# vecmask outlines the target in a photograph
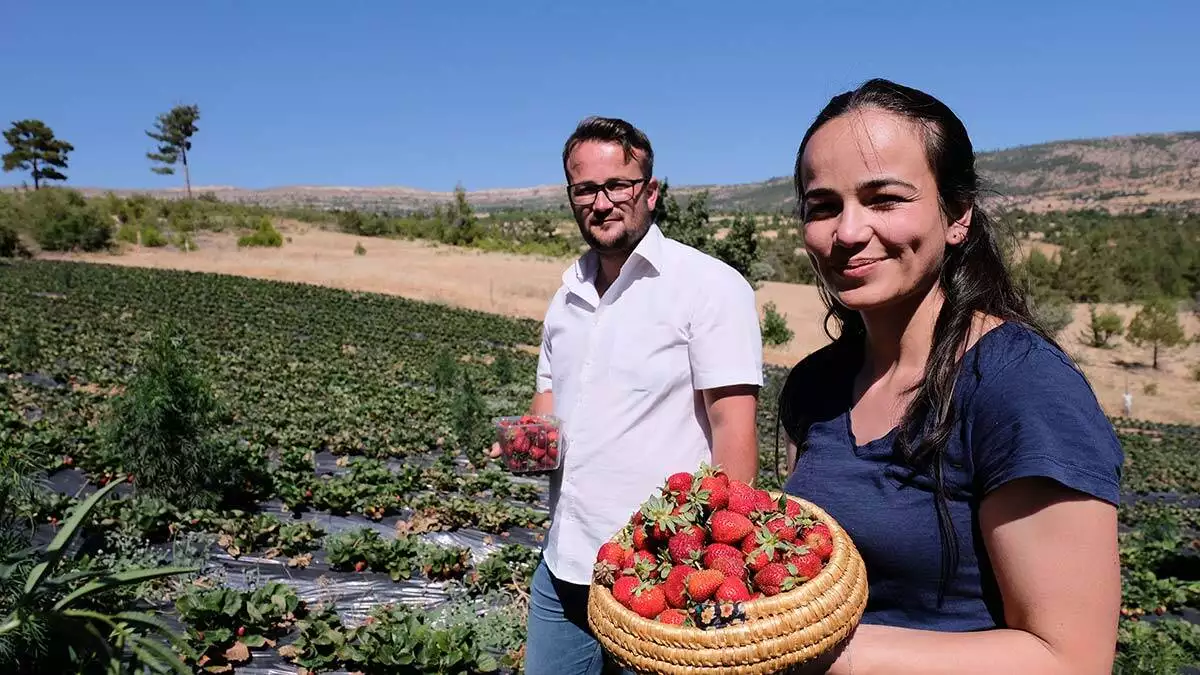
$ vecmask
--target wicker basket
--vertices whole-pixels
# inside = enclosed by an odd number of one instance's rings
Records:
[[[788,495],[830,528],[834,550],[821,573],[795,590],[738,604],[737,610],[742,622],[711,629],[670,625],[641,617],[620,604],[605,585],[592,584],[587,607],[590,627],[607,652],[625,668],[641,673],[657,673],[667,675],[698,675],[711,672],[738,675],[776,673],[823,656],[839,645],[859,623],[867,601],[867,579],[863,559],[844,529],[816,504]]]

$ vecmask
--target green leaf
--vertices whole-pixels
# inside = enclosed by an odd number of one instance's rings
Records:
[[[133,584],[152,579],[200,571],[198,567],[164,567],[158,568],[135,570],[130,570],[110,575],[85,585],[65,596],[54,605],[54,609],[59,610],[77,600],[97,592],[102,592],[123,586]]]
[[[81,504],[77,508],[45,550],[46,560],[38,564],[31,572],[26,582],[24,589],[25,594],[31,593],[58,565],[65,553],[66,547],[78,532],[84,520],[100,500],[104,498],[120,484],[121,480],[114,480],[91,495]]]

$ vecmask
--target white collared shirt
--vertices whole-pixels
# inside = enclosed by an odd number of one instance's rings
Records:
[[[653,224],[601,300],[594,283],[598,262],[594,252],[588,252],[563,273],[563,284],[553,298],[546,313],[537,376],[537,391],[553,391],[554,414],[562,420],[565,443],[561,468],[550,476],[551,526],[543,553],[550,571],[563,581],[588,585],[599,547],[629,521],[630,517],[671,473],[697,470],[702,462],[712,462],[710,428],[700,390],[729,385],[763,383],[762,344],[754,290],[736,270],[717,259],[668,238]]]

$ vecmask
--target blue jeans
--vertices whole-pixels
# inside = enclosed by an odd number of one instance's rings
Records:
[[[601,646],[592,633],[587,622],[588,586],[569,583],[556,578],[541,560],[532,578],[524,670],[526,675],[597,675],[613,673],[632,673],[610,664],[606,665],[606,658]]]

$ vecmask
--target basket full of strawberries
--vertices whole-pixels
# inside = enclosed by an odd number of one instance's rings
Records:
[[[730,478],[718,468],[704,465],[697,472],[672,474],[597,554],[588,606],[589,624],[601,643],[624,667],[643,673],[769,673],[820,658],[838,646],[860,621],[868,595],[863,559],[844,530],[819,506],[790,495],[773,493]]]

